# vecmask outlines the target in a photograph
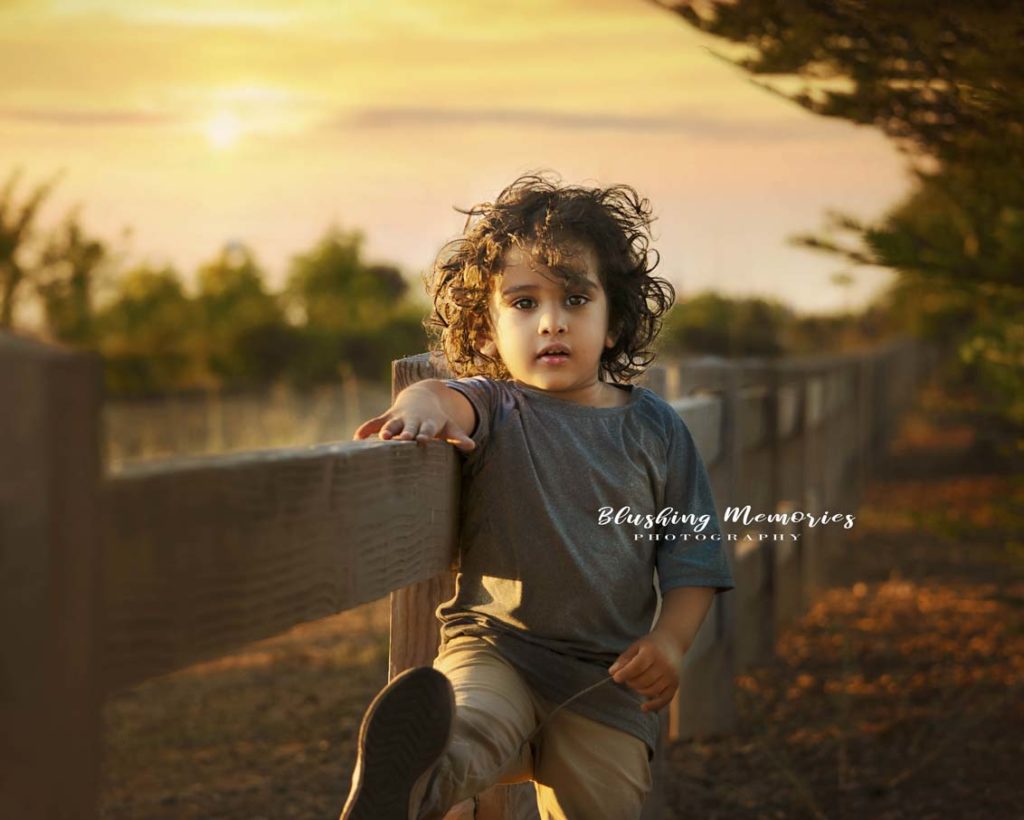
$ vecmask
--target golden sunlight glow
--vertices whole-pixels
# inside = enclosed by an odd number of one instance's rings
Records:
[[[487,200],[525,170],[548,169],[579,185],[629,183],[649,198],[664,230],[655,234],[665,276],[694,294],[707,286],[732,295],[773,293],[800,309],[847,309],[889,274],[880,269],[856,269],[857,285],[831,284],[836,261],[783,241],[786,236],[813,231],[826,208],[849,209],[862,218],[906,192],[904,160],[880,132],[812,114],[751,82],[734,63],[744,52],[690,26],[663,4],[625,0],[520,0],[514,3],[468,3],[463,0],[218,0],[0,0],[0,180],[21,165],[26,173],[15,195],[67,168],[41,218],[55,225],[61,211],[82,202],[86,221],[101,238],[132,228],[133,255],[168,260],[186,279],[233,236],[258,251],[271,289],[284,285],[294,256],[317,240],[320,227],[334,223],[365,231],[367,258],[395,263],[411,276],[435,259],[441,239],[461,234],[465,222],[454,209]]]
[[[231,147],[237,142],[242,130],[241,123],[235,115],[228,112],[220,112],[205,123],[204,130],[209,143],[214,149],[223,150]]]

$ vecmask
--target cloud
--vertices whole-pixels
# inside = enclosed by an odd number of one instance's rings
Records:
[[[364,108],[338,118],[336,125],[375,128],[405,127],[413,125],[520,125],[575,129],[618,129],[673,130],[681,125],[675,117],[609,114],[602,112],[559,112],[541,109],[452,109],[428,107],[384,107],[380,108]]]
[[[368,107],[345,112],[327,120],[325,127],[331,130],[408,128],[412,126],[496,126],[537,127],[565,130],[603,130],[680,133],[696,137],[729,140],[755,140],[782,141],[807,139],[806,123],[788,121],[737,120],[724,115],[720,117],[708,113],[618,114],[601,111],[555,111],[535,108],[501,109],[492,108],[456,109],[437,107]],[[815,129],[814,140],[822,140],[821,129]]]
[[[183,121],[180,117],[166,113],[130,110],[92,110],[46,109],[0,108],[0,120],[4,120],[29,124],[88,127],[174,125]]]

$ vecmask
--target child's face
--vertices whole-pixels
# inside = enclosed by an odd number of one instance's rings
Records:
[[[572,395],[574,391],[585,391],[598,382],[600,359],[604,348],[614,346],[615,339],[609,332],[609,311],[605,293],[599,279],[596,254],[588,247],[577,257],[586,267],[587,285],[566,287],[564,280],[514,246],[505,255],[503,272],[495,277],[490,301],[492,326],[496,335],[481,348],[492,357],[497,352],[514,379],[539,389],[563,392]],[[541,357],[541,352],[548,346],[556,343],[568,350],[567,356]]]

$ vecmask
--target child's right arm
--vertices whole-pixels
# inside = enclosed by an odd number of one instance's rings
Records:
[[[476,427],[476,416],[472,405],[467,398],[458,391],[447,386],[439,379],[425,379],[411,385],[400,392],[392,406],[383,414],[365,421],[354,433],[353,440],[363,439],[379,431],[379,438],[386,440],[391,439],[425,441],[435,437],[452,442],[459,449],[469,451],[475,448],[475,442],[469,437]]]

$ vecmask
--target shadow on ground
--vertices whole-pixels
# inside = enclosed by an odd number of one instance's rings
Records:
[[[225,657],[149,681],[108,701],[105,710],[105,759],[101,817],[110,820],[160,820],[322,818],[337,817],[347,792],[361,715],[387,677],[388,603],[387,599],[339,615],[298,627],[281,636],[256,643]]]

